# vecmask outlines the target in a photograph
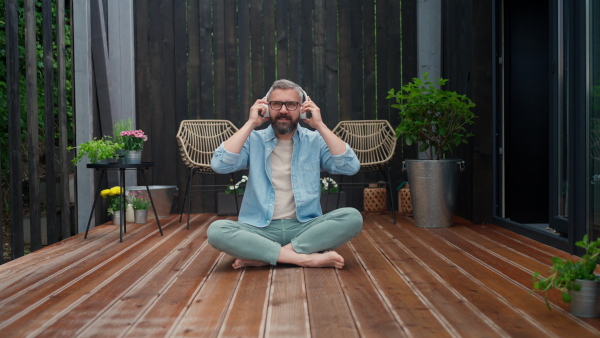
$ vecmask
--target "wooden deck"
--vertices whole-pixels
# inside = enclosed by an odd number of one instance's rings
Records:
[[[173,215],[162,220],[164,236],[160,236],[154,222],[142,225],[129,225],[123,243],[118,242],[118,226],[104,225],[92,230],[86,241],[81,234],[6,264],[0,267],[0,330],[2,337],[41,336],[49,337],[130,336],[225,336],[248,337],[260,336],[371,337],[496,337],[600,337],[600,318],[588,319],[571,316],[557,293],[552,294],[553,310],[549,312],[540,296],[529,293],[533,271],[547,271],[551,255],[570,256],[562,252],[492,225],[473,225],[458,219],[454,227],[446,229],[424,229],[415,227],[410,218],[400,217],[398,226],[392,223],[391,215],[365,214],[364,232],[338,250],[346,259],[345,269],[312,269],[289,266],[231,269],[233,258],[215,250],[206,243],[206,227],[218,217],[213,214],[193,215],[190,230]]]

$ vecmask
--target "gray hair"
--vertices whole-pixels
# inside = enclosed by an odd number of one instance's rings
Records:
[[[267,100],[268,100],[271,93],[274,89],[293,89],[297,92],[300,99],[303,102],[307,99],[304,90],[297,84],[289,80],[285,79],[281,79],[274,82],[266,96]]]

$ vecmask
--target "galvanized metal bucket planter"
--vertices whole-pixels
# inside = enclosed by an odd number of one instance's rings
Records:
[[[403,171],[407,171],[409,184],[411,189],[411,196],[415,225],[419,227],[432,228],[438,228],[451,227],[453,224],[453,219],[456,197],[458,186],[459,172],[464,171],[464,161],[457,159],[445,159],[443,160],[409,160],[403,161]]]
[[[569,312],[574,315],[581,317],[586,317],[590,318],[595,317],[600,317],[600,281],[578,280],[575,282],[581,286],[579,291],[570,290],[571,299]]]

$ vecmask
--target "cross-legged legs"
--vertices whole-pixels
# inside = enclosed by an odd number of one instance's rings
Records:
[[[229,220],[220,220],[212,223],[207,232],[209,243],[215,248],[237,258],[232,267],[236,268],[281,263],[286,263],[309,267],[329,267],[342,268],[344,264],[344,258],[336,252],[331,250],[336,248],[347,242],[357,235],[362,230],[362,216],[355,208],[341,208],[305,223],[294,220],[276,220],[264,229]]]

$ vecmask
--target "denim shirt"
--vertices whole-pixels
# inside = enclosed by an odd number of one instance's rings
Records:
[[[241,223],[245,223],[258,227],[264,227],[270,224],[273,215],[275,202],[275,192],[272,181],[270,156],[278,140],[271,126],[263,130],[253,131],[245,142],[240,153],[233,153],[226,150],[222,143],[214,152],[211,163],[213,170],[218,173],[229,173],[244,169],[249,169],[248,179],[238,219]],[[294,143],[291,167],[291,182],[296,205],[296,214],[299,222],[305,222],[322,215],[320,203],[320,171],[326,171],[332,174],[354,175],[359,169],[360,164],[353,150],[346,143],[346,151],[340,155],[332,155],[327,145],[319,132],[309,130],[298,125],[297,130],[292,137]]]

